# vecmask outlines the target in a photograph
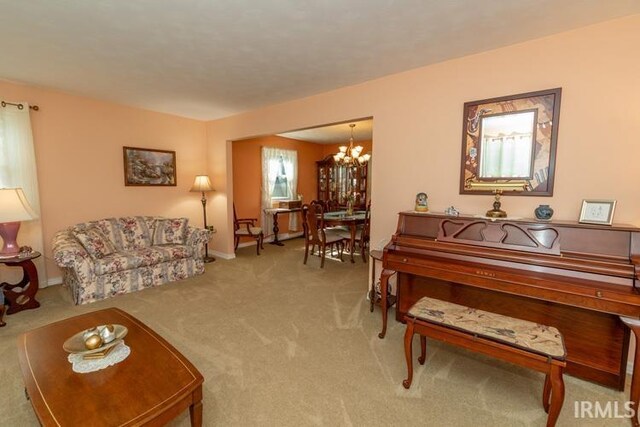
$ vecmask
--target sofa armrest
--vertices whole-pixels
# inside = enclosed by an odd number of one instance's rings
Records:
[[[186,245],[190,247],[193,251],[194,255],[198,258],[202,258],[204,255],[203,247],[211,238],[212,232],[206,229],[189,226],[187,232]]]
[[[93,260],[81,244],[73,236],[69,230],[64,230],[55,234],[53,241],[53,256],[56,263],[59,267],[72,269],[80,281],[84,282],[92,280],[93,274]]]
[[[208,242],[211,238],[212,232],[206,229],[188,226],[187,233],[186,244],[189,246],[196,246],[203,245]]]

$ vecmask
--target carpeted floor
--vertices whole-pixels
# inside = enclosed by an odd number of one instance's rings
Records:
[[[265,246],[265,250],[258,258],[253,247],[240,249],[235,260],[219,260],[209,265],[203,276],[83,306],[73,306],[65,287],[55,286],[41,290],[38,295],[42,307],[5,317],[8,325],[0,330],[0,426],[37,426],[38,422],[24,395],[16,348],[16,338],[19,333],[60,319],[115,305],[141,319],[180,350],[204,375],[204,422],[205,426],[300,425],[349,426],[544,426],[546,419],[541,403],[543,375],[432,341],[430,341],[426,367],[417,367],[412,388],[406,391],[401,384],[406,375],[402,338],[405,327],[391,319],[388,336],[383,341],[377,337],[381,324],[379,307],[371,314],[365,299],[368,267],[358,258],[356,264],[328,261],[321,271],[317,256],[303,266],[302,240],[286,241],[286,247]],[[566,376],[566,398],[558,426],[629,425],[626,419],[578,419],[574,417],[575,401],[617,402],[621,410],[626,396],[618,392]],[[188,426],[189,420],[187,412],[173,422],[171,426]]]

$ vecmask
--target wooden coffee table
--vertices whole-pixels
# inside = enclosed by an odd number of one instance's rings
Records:
[[[17,338],[20,363],[27,392],[40,423],[44,426],[118,426],[163,425],[189,407],[192,426],[202,426],[202,388],[203,378],[199,371],[170,344],[141,322],[124,311],[114,308],[109,308],[66,319],[22,334]],[[102,324],[121,324],[129,329],[124,341],[131,349],[131,354],[123,361],[113,366],[95,372],[82,374],[74,373],[62,345],[66,339],[85,329]]]

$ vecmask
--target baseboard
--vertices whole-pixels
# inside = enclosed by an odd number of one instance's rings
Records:
[[[279,234],[278,239],[279,237],[279,241],[282,241],[291,239],[299,237],[301,237],[305,234],[301,231],[297,232],[295,232]],[[273,235],[264,240],[267,242],[272,242],[274,239]]]
[[[62,277],[60,276],[57,277],[49,278],[46,283],[46,286],[59,285],[63,283]]]
[[[255,240],[254,241],[244,242],[239,244],[238,247],[238,248],[242,248],[256,245],[258,243]]]
[[[209,250],[209,254],[217,258],[220,258],[226,260],[230,260],[235,258],[235,254],[233,253],[230,254],[212,250]]]
[[[304,233],[302,232],[296,232],[292,233],[288,233],[278,234],[279,241],[283,241],[288,240],[299,237],[302,237]],[[254,240],[242,242],[238,245],[238,248],[242,248],[256,245],[258,243]],[[264,239],[264,243],[269,243],[274,240],[274,236],[270,236]]]

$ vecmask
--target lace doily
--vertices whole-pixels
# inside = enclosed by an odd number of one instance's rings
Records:
[[[84,359],[82,355],[78,354],[68,354],[68,360],[72,365],[72,371],[79,373],[85,373],[94,372],[116,364],[126,359],[129,355],[131,351],[129,347],[123,342],[121,342],[114,347],[104,358],[96,359]]]

